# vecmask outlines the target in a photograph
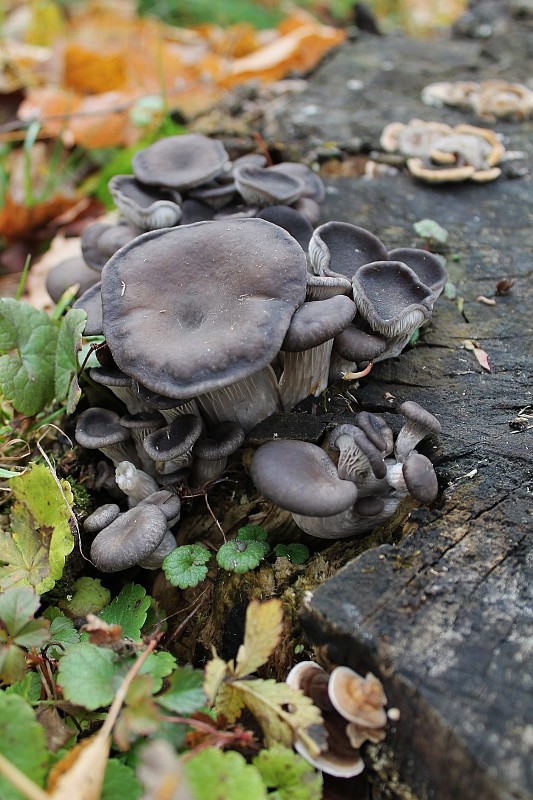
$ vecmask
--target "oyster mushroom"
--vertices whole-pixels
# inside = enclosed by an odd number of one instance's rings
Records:
[[[117,207],[128,220],[133,225],[144,231],[162,228],[171,227],[178,224],[182,217],[182,196],[175,190],[163,189],[144,185],[130,175],[115,175],[108,181],[108,187]]]
[[[405,401],[399,407],[398,411],[406,420],[397,437],[394,448],[396,457],[399,462],[404,462],[411,451],[415,449],[419,442],[431,434],[437,434],[441,432],[441,425],[438,419],[432,414],[417,403],[413,401]]]
[[[222,143],[199,134],[187,134],[183,135],[166,137],[139,151],[133,156],[132,163],[135,176],[141,183],[152,186],[165,187],[182,191],[201,185],[218,176],[229,161],[229,157]]]
[[[137,506],[121,514],[112,522],[100,531],[92,542],[90,553],[91,561],[102,572],[118,572],[129,568],[148,558],[159,546],[167,533],[167,519],[163,511],[155,505],[149,505]]]
[[[330,221],[316,228],[309,244],[309,259],[314,272],[318,275],[327,276],[344,276],[350,280],[361,266],[370,262],[381,261],[388,258],[387,250],[381,241],[368,230],[346,222]]]

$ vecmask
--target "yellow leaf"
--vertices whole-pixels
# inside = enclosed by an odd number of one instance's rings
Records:
[[[90,739],[84,740],[78,744],[62,759],[54,766],[50,773],[47,788],[50,795],[50,800],[96,800],[100,800],[105,770],[109,754],[111,742],[111,737],[98,734]]]
[[[320,710],[302,691],[271,680],[254,679],[236,681],[232,684],[225,684],[224,689],[231,687],[233,694],[239,694],[238,701],[250,710],[261,726],[268,747],[279,743],[291,747],[297,738],[305,743],[312,756],[317,756],[326,745],[326,734]],[[237,697],[232,697],[232,707],[237,707]]]
[[[103,52],[95,48],[91,49],[78,44],[70,44],[65,48],[64,59],[64,83],[66,87],[82,94],[89,94],[120,90],[125,88],[127,82],[126,65],[126,54],[118,50]]]
[[[206,665],[204,675],[204,683],[203,688],[210,706],[214,704],[221,685],[227,671],[227,663],[217,656],[215,651],[214,656]]]
[[[246,614],[244,643],[240,646],[237,656],[234,672],[235,677],[251,674],[266,662],[280,641],[282,629],[283,615],[281,602],[274,598],[263,603],[253,600],[249,603]]]
[[[222,685],[217,695],[216,710],[218,714],[223,715],[230,724],[234,723],[240,716],[245,704],[245,699],[239,690],[241,682],[237,681],[234,683],[227,683]]]

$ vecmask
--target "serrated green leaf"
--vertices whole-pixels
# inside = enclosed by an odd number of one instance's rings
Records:
[[[238,529],[237,534],[237,539],[245,540],[264,541],[266,542],[268,535],[267,531],[258,525],[250,524],[251,525],[244,526]]]
[[[203,687],[203,676],[202,672],[198,670],[194,670],[188,666],[178,668],[171,674],[169,688],[162,694],[156,698],[157,702],[166,709],[173,711],[179,715],[190,714],[197,710],[205,704],[206,699]]]
[[[28,416],[33,416],[43,409],[54,397],[54,367],[58,328],[45,312],[12,298],[1,298],[0,303],[0,352],[4,353],[0,358],[0,388],[3,395],[12,402],[15,409]]]
[[[67,481],[58,482],[46,465],[32,463],[29,471],[11,481],[12,494],[15,500],[11,513],[11,532],[0,532],[0,590],[19,584],[33,586],[39,594],[50,590],[62,575],[66,557],[74,548],[74,538],[70,529],[70,507],[73,499],[71,488]]]
[[[40,698],[42,685],[40,676],[35,672],[26,672],[23,678],[19,681],[9,686],[4,690],[7,694],[11,693],[20,695],[30,703],[36,703]]]
[[[78,361],[78,355],[82,345],[82,334],[88,317],[84,310],[71,308],[62,319],[58,335],[55,362],[55,396],[58,401],[62,401],[68,398],[67,413],[73,413],[76,404],[75,400],[79,397],[80,392],[77,379]]]
[[[239,692],[238,685],[238,680],[234,683],[226,683],[222,684],[216,696],[216,702],[215,707],[217,714],[224,716],[230,724],[234,723],[240,716],[246,704],[243,694]]]
[[[147,613],[151,600],[143,586],[135,584],[127,584],[110,604],[103,609],[99,616],[105,623],[120,625],[124,636],[137,641],[141,639],[141,630],[146,620]]]
[[[142,787],[132,768],[115,758],[110,758],[107,762],[101,796],[101,800],[134,800],[138,800],[142,794]]]
[[[266,800],[266,791],[258,771],[253,766],[248,764],[242,755],[233,751],[224,752],[213,748],[207,748],[184,761],[183,766],[188,783],[196,800],[252,800]]]
[[[89,643],[82,642],[71,646],[59,661],[58,672],[58,681],[62,689],[64,697],[71,702],[91,710],[107,706],[112,702],[116,688],[115,676],[119,674],[119,666],[115,661],[115,656],[112,651]]]
[[[321,800],[323,784],[321,773],[315,770],[307,761],[290,749],[282,746],[274,746],[263,750],[253,759],[252,763],[258,770],[266,787],[270,790],[268,794],[269,800]]]
[[[257,567],[263,559],[265,555],[265,543],[260,541],[233,540],[222,545],[217,553],[216,559],[219,566],[229,572],[233,572],[239,574],[243,574]]]
[[[196,587],[206,576],[208,571],[206,565],[211,556],[210,552],[204,545],[195,544],[191,545],[184,545],[176,548],[167,555],[163,561],[162,568],[168,581],[173,585],[183,589]]]
[[[49,761],[46,745],[46,738],[44,728],[37,722],[34,710],[21,695],[0,692],[0,753],[23,772],[29,778],[42,787],[47,773]],[[11,785],[4,776],[0,776],[0,797],[4,800],[22,800],[24,796]]]
[[[310,552],[306,545],[297,543],[292,543],[288,544],[279,544],[274,547],[274,551],[277,557],[287,558],[291,563],[299,565],[305,563],[308,559],[310,555]]]
[[[19,587],[13,587],[0,596],[0,619],[3,623],[3,627],[7,630],[8,634],[14,639],[23,634],[24,630],[32,623],[36,622],[34,616],[40,605],[40,599],[31,588],[21,586]],[[40,644],[46,639],[46,635],[42,636],[43,629],[48,630],[48,623],[44,620],[44,625],[40,622],[41,632],[41,639],[37,638],[35,642],[29,642],[36,646]],[[23,644],[19,640],[18,644]]]
[[[282,744],[290,748],[297,737],[306,741],[306,746],[310,742],[311,752],[315,754],[319,752],[316,742],[316,734],[311,740],[308,734],[308,729],[323,726],[320,710],[314,705],[311,699],[298,690],[273,680],[254,679],[256,680],[236,680],[231,684],[234,691],[239,692],[242,700],[258,721],[263,731],[267,745]],[[325,745],[325,730],[323,731]]]
[[[58,644],[50,644],[47,648],[47,653],[51,658],[58,659],[62,657],[68,647],[80,641],[80,633],[75,627],[73,621],[66,616],[60,615],[55,617],[50,626],[50,638],[52,642],[56,642]]]
[[[73,618],[85,617],[88,613],[97,614],[110,603],[111,593],[106,587],[102,586],[100,579],[84,576],[76,581],[73,588],[73,594],[66,597],[59,601],[59,606],[66,616]]]

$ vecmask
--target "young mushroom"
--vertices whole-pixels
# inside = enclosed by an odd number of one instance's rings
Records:
[[[97,569],[103,572],[118,572],[129,568],[148,558],[159,546],[167,533],[167,519],[163,511],[155,505],[149,505],[137,506],[120,515],[112,522],[100,531],[92,542],[90,554],[91,560]]]
[[[441,425],[437,418],[417,403],[413,401],[405,401],[399,407],[398,411],[404,417],[406,421],[398,434],[395,444],[395,456],[399,462],[404,462],[411,451],[415,449],[419,442],[432,434],[437,434],[441,432]]]
[[[201,185],[218,176],[229,161],[229,157],[222,143],[199,134],[187,134],[163,138],[136,153],[132,160],[133,171],[138,181],[147,185],[171,188],[180,191]]]
[[[108,183],[108,187],[117,207],[131,224],[144,231],[174,226],[178,224],[182,217],[182,198],[178,191],[143,185],[131,175],[114,175]]]

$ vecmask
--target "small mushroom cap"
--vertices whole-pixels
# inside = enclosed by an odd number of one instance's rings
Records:
[[[300,162],[284,162],[273,165],[269,169],[271,170],[293,175],[303,180],[305,187],[301,197],[311,199],[319,204],[324,201],[326,194],[325,186],[318,174],[314,172],[306,165]]]
[[[396,122],[390,123],[383,129],[380,140],[381,147],[388,152],[398,151],[405,155],[422,158],[427,156],[430,148],[435,141],[452,132],[453,128],[445,123],[433,121],[424,121],[416,118],[410,120],[407,124]]]
[[[326,300],[306,302],[295,311],[288,330],[281,346],[281,350],[287,352],[301,352],[317,346],[335,337],[350,324],[357,311],[355,304],[351,299],[344,295],[337,295]]]
[[[362,331],[354,325],[349,325],[335,337],[334,344],[334,350],[347,361],[354,362],[372,361],[378,356],[385,351],[387,345],[385,340],[377,336],[366,333]]]
[[[384,707],[387,701],[381,681],[369,672],[364,678],[349,667],[339,666],[334,669],[330,676],[329,689],[329,695],[334,708],[347,720],[371,728],[385,727],[387,720],[387,715]]]
[[[181,224],[186,225],[202,221],[208,221],[213,219],[215,214],[215,209],[203,201],[189,197],[186,197],[182,205],[182,215]]]
[[[155,461],[166,461],[174,459],[188,451],[199,437],[202,431],[202,420],[194,414],[185,414],[176,418],[171,424],[157,430],[147,436],[144,440],[144,448],[148,455]]]
[[[205,183],[220,174],[229,160],[229,156],[221,142],[199,134],[187,134],[163,138],[146,148],[137,152],[131,160],[135,176],[141,183],[183,190],[188,189]]]
[[[84,519],[83,524],[84,529],[89,533],[98,533],[117,518],[120,513],[120,509],[118,505],[114,503],[109,503],[98,507],[98,508]]]
[[[144,230],[170,227],[179,223],[182,217],[181,204],[182,200],[180,192],[144,185],[130,175],[115,175],[108,181],[108,187],[117,207],[132,224]]]
[[[357,489],[354,483],[339,478],[334,463],[320,447],[307,442],[283,440],[278,440],[262,445],[253,456],[251,464],[251,476],[259,492],[272,502],[294,513],[310,516],[331,516],[349,508],[357,498]]]
[[[370,231],[350,223],[334,221],[330,221],[316,228],[309,244],[309,257],[314,273],[321,275],[339,274],[351,279],[361,266],[370,262],[380,261],[388,258],[387,250],[382,242]]]
[[[460,182],[472,178],[475,172],[475,168],[471,165],[463,164],[448,166],[439,166],[423,160],[422,158],[413,157],[407,160],[407,166],[410,173],[415,177],[426,182],[433,183]]]
[[[102,274],[103,287],[102,296],[104,328],[107,342],[118,366],[152,391],[171,397],[186,399],[220,388],[248,377],[270,363],[279,350],[294,311],[305,299],[306,261],[304,252],[292,236],[278,226],[258,218],[204,222],[146,233],[125,246],[109,260]]]
[[[107,261],[118,249],[141,233],[139,229],[125,222],[121,222],[116,224],[94,223],[86,227],[82,233],[81,242],[82,254],[88,266],[92,269],[100,272]]]
[[[340,424],[335,427],[328,436],[327,442],[332,448],[339,449],[342,453],[344,472],[350,475],[350,479],[356,480],[351,474],[354,469],[357,473],[361,453],[366,458],[375,477],[379,479],[385,477],[387,470],[383,457],[383,451],[377,448],[360,427],[348,424]]]
[[[444,264],[444,259],[437,255],[419,248],[402,247],[389,251],[389,259],[402,262],[406,264],[417,274],[421,282],[427,286],[435,293],[440,293],[448,279],[448,274]]]
[[[385,504],[383,498],[376,496],[365,496],[367,497],[362,497],[357,500],[353,507],[353,511],[357,514],[363,517],[368,518],[374,517],[382,512]]]
[[[99,275],[93,269],[89,268],[81,256],[75,256],[64,260],[55,265],[49,272],[46,279],[46,288],[51,298],[57,303],[65,291],[71,286],[78,284],[78,289],[75,296],[79,297],[94,285],[99,282]]]
[[[167,531],[167,518],[161,509],[154,505],[139,505],[122,514],[96,536],[91,546],[91,560],[98,570],[105,572],[116,572],[127,569],[145,559],[159,546]]]
[[[87,315],[87,319],[84,331],[84,336],[103,335],[102,301],[101,298],[101,282],[99,281],[85,291],[73,304],[73,308],[79,308],[85,311]]]
[[[144,497],[138,504],[139,506],[148,505],[154,505],[161,509],[166,517],[167,521],[176,520],[179,518],[181,509],[181,501],[179,496],[174,492],[168,489],[160,489]]]
[[[97,407],[92,407],[81,413],[76,424],[75,437],[78,444],[89,449],[96,449],[120,443],[130,438],[130,432],[120,425],[120,416],[111,410]]]
[[[413,451],[404,462],[402,470],[405,483],[410,495],[423,504],[428,505],[432,503],[436,498],[438,493],[438,480],[431,461],[423,455]]]
[[[268,168],[256,167],[245,163],[233,170],[236,188],[246,203],[251,205],[268,206],[282,204],[291,205],[302,195],[305,189],[305,184],[301,179],[291,174]]]
[[[427,430],[427,436],[431,433],[437,434],[441,432],[441,424],[435,416],[414,401],[404,401],[398,408],[399,413],[410,422]]]
[[[194,455],[200,458],[208,460],[216,460],[228,457],[237,450],[243,444],[245,437],[245,432],[241,425],[232,421],[225,421],[220,423],[210,431],[208,437],[198,441],[194,448]]]
[[[385,455],[391,453],[393,449],[394,436],[392,430],[383,417],[369,412],[363,411],[356,414],[356,423],[375,446]]]
[[[422,283],[416,273],[401,261],[377,261],[361,267],[352,279],[354,298],[358,310],[373,329],[387,337],[393,337],[411,332],[430,317],[436,296],[427,286]]]

